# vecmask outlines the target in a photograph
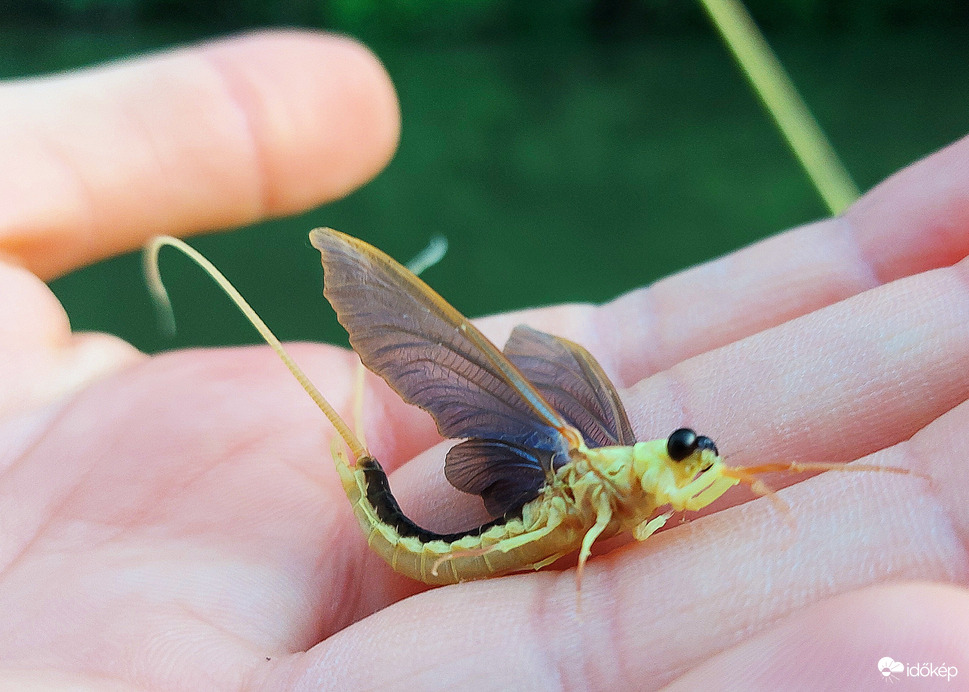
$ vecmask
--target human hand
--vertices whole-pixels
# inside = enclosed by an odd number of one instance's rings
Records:
[[[0,613],[0,683],[15,686],[126,688],[547,688],[745,687],[871,685],[881,657],[968,667],[969,601],[965,593],[969,496],[959,443],[969,426],[969,333],[963,259],[969,249],[965,139],[890,179],[840,218],[797,229],[600,306],[564,306],[479,321],[498,344],[519,321],[583,342],[615,378],[640,439],[659,437],[684,424],[714,437],[732,465],[794,460],[848,461],[876,453],[869,461],[913,469],[934,479],[874,473],[826,473],[783,490],[796,527],[792,530],[769,503],[728,492],[714,514],[597,556],[587,566],[578,613],[572,573],[552,570],[430,590],[396,575],[368,549],[326,456],[332,431],[267,348],[185,351],[149,358],[105,335],[73,335],[42,279],[138,244],[155,233],[183,234],[301,208],[337,196],[370,176],[387,160],[396,139],[397,115],[391,88],[373,59],[344,40],[289,34],[239,39],[92,73],[11,87],[4,93],[10,172],[0,224],[0,312],[5,335],[0,370]],[[427,418],[372,379],[368,384],[367,443],[389,471],[396,495],[413,518],[430,526],[472,516],[471,500],[448,488],[441,472],[443,451]],[[301,345],[292,351],[340,411],[350,411],[355,358],[336,347]],[[192,115],[131,111],[164,95]],[[132,137],[126,146],[98,146],[119,134]],[[213,127],[199,130],[198,113],[208,113]],[[126,153],[103,161],[103,149]]]

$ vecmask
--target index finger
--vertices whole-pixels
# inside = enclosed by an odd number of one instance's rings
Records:
[[[8,84],[0,94],[5,126],[0,134],[0,171],[7,172],[0,188],[0,253],[47,280],[83,265],[141,246],[148,237],[160,234],[183,235],[249,223],[268,216],[288,214],[343,196],[376,174],[392,156],[399,134],[399,114],[395,93],[384,68],[366,48],[346,38],[303,32],[267,32],[189,47],[69,74]]]

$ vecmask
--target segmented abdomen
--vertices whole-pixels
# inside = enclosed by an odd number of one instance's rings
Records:
[[[346,492],[371,548],[387,561],[395,571],[429,584],[438,585],[483,578],[515,571],[541,568],[578,549],[585,533],[595,520],[595,516],[588,517],[561,493],[547,492],[522,507],[520,516],[503,517],[468,531],[449,534],[439,534],[419,527],[404,515],[390,491],[385,473],[377,461],[365,456],[352,468],[337,459],[337,467]]]

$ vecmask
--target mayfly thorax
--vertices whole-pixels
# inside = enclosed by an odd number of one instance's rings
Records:
[[[444,584],[545,567],[578,549],[577,582],[595,541],[629,530],[638,541],[649,537],[677,511],[702,509],[740,481],[758,488],[754,472],[839,468],[843,465],[767,465],[745,469],[726,466],[712,440],[683,427],[662,439],[637,442],[618,392],[589,352],[576,343],[524,326],[516,327],[501,351],[462,315],[410,271],[370,244],[330,229],[314,229],[309,238],[322,255],[325,294],[365,366],[383,378],[404,400],[429,412],[443,437],[460,441],[447,454],[444,471],[449,482],[459,490],[480,496],[493,519],[473,529],[443,535],[414,524],[400,509],[381,465],[284,351],[276,338],[215,267],[190,247],[173,238],[155,238],[146,252],[146,270],[157,299],[168,304],[156,269],[159,247],[173,244],[204,267],[241,308],[334,425],[350,453],[334,443],[333,457],[344,488],[369,545],[399,573],[430,584]]]

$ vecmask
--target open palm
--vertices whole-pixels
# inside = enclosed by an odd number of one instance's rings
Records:
[[[431,590],[396,575],[368,549],[326,457],[332,430],[267,348],[175,352],[150,359],[106,335],[71,335],[62,310],[41,280],[138,244],[154,233],[182,234],[297,210],[342,194],[380,170],[397,142],[397,105],[384,72],[367,52],[343,39],[293,33],[250,36],[55,80],[9,85],[0,97],[7,118],[0,155],[7,177],[0,195],[0,317],[0,684],[101,689],[622,688],[881,684],[877,660],[946,662],[969,674],[968,487],[963,443],[969,427],[969,304],[964,256],[969,255],[969,141],[961,141],[886,181],[840,218],[791,231],[600,306],[565,306],[481,320],[482,329],[500,343],[518,321],[583,342],[616,379],[639,438],[660,437],[685,424],[714,437],[733,465],[792,460],[867,461],[917,470],[921,475],[830,473],[798,482],[782,492],[795,521],[786,524],[771,504],[732,491],[705,518],[676,526],[641,544],[613,545],[588,565],[579,611],[571,572],[551,570]],[[433,425],[374,378],[368,381],[368,441],[409,513],[432,528],[472,518],[478,507],[446,486]],[[331,346],[300,345],[293,353],[342,413],[352,406],[355,357]],[[210,129],[150,106],[167,100],[211,116]],[[125,152],[105,164],[101,151]]]

